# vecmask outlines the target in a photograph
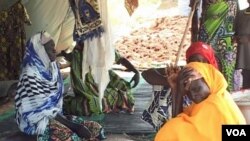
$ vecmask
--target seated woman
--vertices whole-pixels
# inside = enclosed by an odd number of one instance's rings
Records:
[[[175,85],[171,84],[170,75],[172,79],[173,77],[181,69],[178,67],[170,66],[165,69],[166,68],[152,68],[142,72],[143,77],[149,84],[153,85],[154,93],[154,98],[151,104],[148,109],[144,110],[144,111],[141,118],[145,121],[149,123],[157,130],[159,130],[163,124],[164,123],[168,120],[172,118],[172,100],[174,100],[171,93],[175,93],[176,87],[175,89]],[[192,62],[202,62],[211,64],[217,68],[218,68],[217,62],[214,53],[213,48],[209,45],[202,42],[193,42],[187,50],[186,53],[186,59],[187,63]],[[185,99],[183,103],[185,107],[189,105],[190,105],[190,101],[186,96]]]
[[[83,50],[84,46],[82,42],[78,42],[72,52],[67,54],[64,50],[57,56],[64,56],[66,60],[70,62],[71,71],[70,73],[71,81],[71,85],[74,92],[74,96],[69,95],[64,98],[64,108],[66,113],[71,114],[84,116],[97,115],[104,113],[112,112],[121,112],[119,111],[130,113],[134,113],[134,99],[133,95],[131,91],[132,88],[136,87],[139,82],[140,75],[137,69],[124,57],[120,56],[118,52],[115,53],[115,58],[116,64],[121,64],[126,67],[128,71],[134,72],[134,76],[132,78],[130,82],[129,82],[124,79],[120,77],[112,70],[109,71],[110,81],[106,88],[104,92],[103,105],[102,104],[103,109],[100,109],[98,99],[98,88],[96,83],[90,71],[85,76],[85,81],[82,80],[82,68]],[[130,83],[134,82],[133,85]]]
[[[67,117],[63,115],[62,107],[63,101],[63,83],[58,66],[56,61],[55,48],[55,44],[53,40],[47,32],[36,33],[27,43],[25,55],[23,60],[21,73],[18,84],[15,99],[16,117],[16,121],[20,130],[25,133],[29,135],[38,135],[38,140],[44,141],[45,140],[79,140],[83,138],[88,139],[101,139],[102,127],[98,123],[89,121],[84,121],[81,117],[67,116]]]
[[[222,73],[218,71],[215,67],[209,64],[197,62],[191,62],[183,69],[179,72],[177,80],[177,93],[183,96],[187,95],[193,102],[193,104],[187,108],[182,110],[184,108],[176,109],[177,117],[173,118],[164,124],[162,128],[158,132],[155,137],[155,141],[171,141],[175,140],[196,141],[217,141],[221,140],[222,136],[222,124],[247,124],[240,110],[236,104],[227,90],[226,90],[228,85]],[[182,106],[180,103],[179,105],[181,108]]]

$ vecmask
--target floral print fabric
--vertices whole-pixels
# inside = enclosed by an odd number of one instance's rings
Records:
[[[226,1],[224,0],[220,0],[216,2],[211,4],[204,2],[203,5],[203,13],[201,19],[201,25],[199,33],[199,40],[209,44],[214,48],[218,63],[219,63],[220,69],[229,84],[228,89],[230,91],[234,90],[234,83],[238,83],[234,79],[236,55],[236,45],[233,40],[234,30],[234,21],[236,14],[237,8],[237,1],[235,0],[230,0]]]
[[[46,129],[44,134],[38,136],[38,141],[51,141],[49,140],[58,141],[83,141],[85,140],[77,136],[77,134],[59,122],[55,120],[52,119]],[[104,132],[102,127],[99,123],[92,121],[85,121],[83,118],[74,116],[67,116],[67,119],[76,123],[81,124],[85,126],[90,130],[91,134],[91,140],[96,141],[97,141],[105,139],[104,134]]]
[[[11,6],[8,10],[6,10],[0,11],[0,54],[1,58],[0,63],[0,81],[7,80],[14,80],[18,79],[19,75],[19,72],[22,58],[23,58],[26,40],[26,36],[24,26],[26,24],[31,24],[30,20],[25,8],[21,3],[20,1]]]

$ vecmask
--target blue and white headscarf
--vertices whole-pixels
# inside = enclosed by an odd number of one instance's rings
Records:
[[[54,118],[57,114],[62,112],[63,84],[62,78],[60,74],[60,70],[56,62],[56,61],[51,62],[45,50],[44,45],[47,42],[52,39],[48,33],[44,32],[45,33],[39,33],[35,35],[27,42],[25,55],[22,64],[22,69],[18,84],[17,91],[15,98],[16,118],[17,123],[21,131],[31,135],[38,134],[43,134],[46,127],[48,123],[50,118]]]

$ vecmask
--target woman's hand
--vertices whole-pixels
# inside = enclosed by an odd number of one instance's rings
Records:
[[[167,75],[167,80],[172,90],[176,90],[176,87],[177,77],[180,70],[180,67],[179,66],[175,66],[172,64],[168,64],[165,70],[165,74]]]
[[[172,116],[175,117],[183,111],[183,96],[187,94],[187,85],[185,84],[191,84],[187,82],[191,81],[190,80],[191,77],[192,79],[193,73],[192,74],[193,70],[192,68],[191,68],[183,68],[183,69],[179,71],[177,78],[176,87],[176,94],[172,95],[173,103],[172,112]]]
[[[193,71],[195,71],[191,68],[183,68],[179,73],[177,80],[177,84],[178,88],[177,88],[182,96],[184,96],[188,90],[189,88],[188,84],[189,85],[190,84],[189,81],[191,81],[191,78],[194,77]]]

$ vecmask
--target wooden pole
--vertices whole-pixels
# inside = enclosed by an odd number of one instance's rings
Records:
[[[183,46],[186,35],[190,24],[192,20],[192,18],[194,14],[196,7],[196,6],[199,1],[200,0],[196,0],[192,8],[192,10],[189,15],[188,17],[188,21],[187,21],[184,33],[182,37],[182,39],[178,49],[177,56],[175,62],[175,66],[179,65],[178,64],[179,59],[181,54],[181,50]]]

